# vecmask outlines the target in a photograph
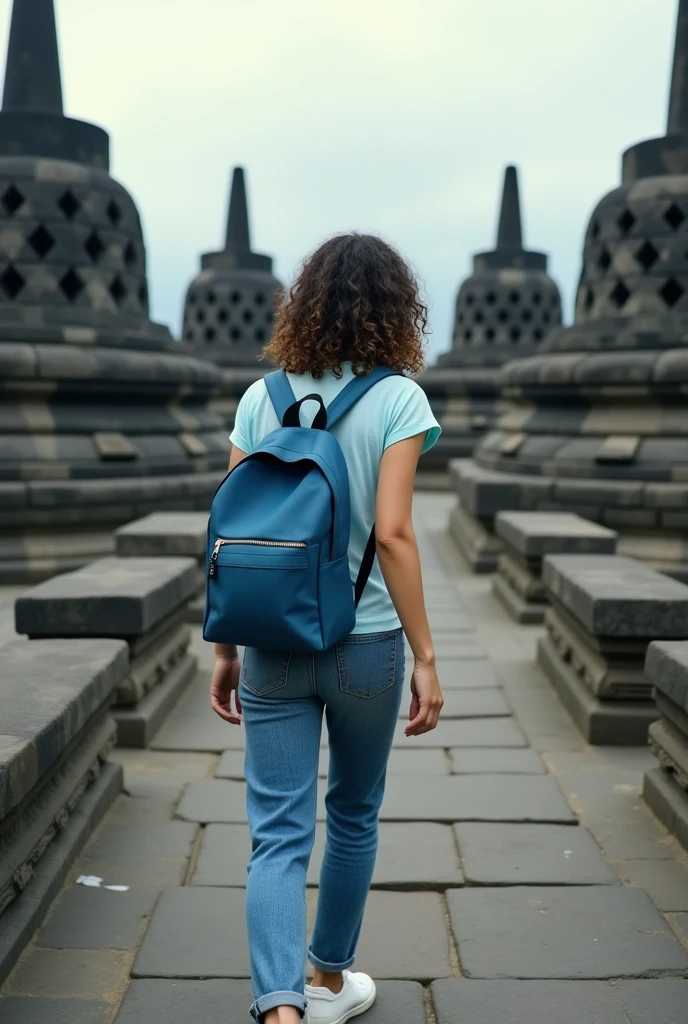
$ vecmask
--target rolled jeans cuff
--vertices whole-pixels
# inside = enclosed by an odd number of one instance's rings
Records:
[[[355,957],[352,957],[345,961],[340,963],[331,963],[321,960],[314,955],[311,949],[308,950],[308,960],[313,966],[327,973],[338,973],[350,967],[354,963]]]
[[[276,1007],[284,1005],[293,1005],[300,1011],[302,1018],[305,1012],[306,1002],[305,996],[293,991],[285,990],[272,992],[258,998],[252,1005],[250,1009],[250,1016],[259,1024],[261,1024],[264,1014]]]

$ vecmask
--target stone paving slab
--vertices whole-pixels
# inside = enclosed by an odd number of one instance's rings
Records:
[[[584,828],[554,825],[490,824],[466,823],[456,825],[455,829],[463,866],[467,881],[474,885],[572,885],[615,884],[619,880],[603,858],[592,836]]]
[[[535,822],[575,823],[576,819],[552,777],[520,775],[475,775],[434,778],[430,780],[393,776],[388,779],[380,816],[381,820],[420,820],[446,822],[469,821]]]
[[[206,887],[171,888],[162,894],[155,910],[132,969],[132,977],[250,978],[249,958],[245,922],[245,895],[243,889]]]
[[[128,951],[110,950],[48,949],[36,947],[30,949],[5,984],[2,995],[11,996],[27,996],[58,1001],[66,999],[97,1001],[108,1000],[116,993],[123,990],[128,980],[131,955]]]
[[[356,969],[364,971],[376,979],[405,979],[427,982],[435,978],[451,976],[452,970],[449,955],[449,941],[442,899],[439,893],[427,892],[389,892],[376,890],[369,893],[356,957]],[[312,927],[317,899],[317,890],[309,890],[307,896],[309,922]]]
[[[380,827],[378,852],[373,880],[373,888],[412,889],[442,889],[463,884],[454,838],[448,826],[431,823],[414,824],[402,823],[383,823]],[[252,850],[248,825],[211,824],[205,829],[192,881],[194,885],[242,887],[246,885],[246,866]],[[325,827],[319,823],[306,881],[309,886],[317,886],[325,843]]]
[[[410,737],[404,735],[404,722],[398,722],[393,745],[397,748],[412,749],[426,747],[443,748],[462,747],[486,747],[505,748],[526,746],[525,737],[516,723],[510,718],[481,718],[468,720],[440,720],[435,729],[421,735]]]
[[[195,886],[168,890],[159,901],[132,970],[132,977],[249,978],[249,961],[245,930],[244,893],[242,889]],[[421,981],[451,975],[448,937],[440,894],[434,893],[391,893],[373,890],[368,899],[357,959],[363,969],[377,978],[404,978]],[[310,889],[308,899],[309,915],[312,922],[318,891]]]
[[[78,1024],[106,1024],[110,1011],[110,1004],[96,1000],[36,998],[30,997],[0,997],[0,1019],[3,1024]]]
[[[513,1024],[628,1024],[628,1019],[612,986],[603,981],[513,980],[501,980],[489,981],[451,978],[437,981],[432,986],[432,995],[438,1024],[492,1024],[503,1021]],[[654,1024],[649,1018],[641,1024]]]
[[[628,1014],[630,1024],[684,1024],[688,1019],[688,980],[666,979],[651,981],[622,979],[617,984],[617,992]]]
[[[688,912],[688,869],[683,862],[673,860],[653,860],[628,860],[619,866],[619,873],[624,883],[631,886],[636,886],[646,890],[657,907],[664,912]]]
[[[125,870],[130,865],[153,862],[158,870],[164,873],[167,865],[172,864],[175,868],[186,863],[192,852],[197,830],[193,824],[178,821],[154,822],[144,828],[110,823],[106,821],[89,842],[81,859],[92,859],[120,866]]]
[[[638,889],[610,885],[606,886],[553,887],[479,888],[448,890],[447,899],[452,926],[459,948],[459,957],[465,974],[472,977],[489,978],[559,978],[602,979],[622,976],[647,977],[688,973],[688,954],[678,943],[646,893]]]
[[[468,718],[493,717],[508,717],[512,713],[501,689],[490,688],[476,689],[446,690],[443,695],[445,702],[442,711],[442,720]],[[398,716],[408,721],[409,714],[408,701],[405,697]]]
[[[540,758],[532,749],[505,749],[485,748],[481,749],[463,748],[452,748],[449,752],[452,764],[452,773],[457,774],[493,773],[520,774],[545,774],[545,768]]]
[[[249,1024],[251,1019],[248,1010],[253,998],[250,981],[217,979],[191,980],[140,979],[132,983],[120,1009],[115,1024],[188,1024]],[[407,981],[382,981],[377,984],[377,1000],[365,1017],[366,1024],[424,1024],[426,1020],[422,985]],[[12,1024],[30,1024],[25,1018],[17,1018]],[[232,1016],[228,1018],[228,1007],[232,1007]],[[71,1019],[65,1018],[64,1024],[71,1024]],[[44,1024],[41,1018],[36,1024]],[[84,1024],[92,1024],[87,1018]]]
[[[85,949],[134,949],[137,945],[146,920],[151,913],[158,896],[158,891],[134,889],[124,892],[114,892],[110,890],[79,886],[64,892],[39,936],[39,945],[43,947]],[[123,877],[113,876],[105,879],[106,884],[126,884]]]
[[[433,775],[445,775],[449,773],[449,764],[445,753],[440,749],[425,748],[416,750],[393,750],[390,757],[387,768],[388,774]],[[244,778],[244,751],[226,751],[222,754],[214,777],[235,779],[239,780]],[[329,752],[325,749],[320,752],[319,777],[326,778],[329,770]]]
[[[553,779],[546,776],[512,776],[498,774],[492,775],[451,776],[415,779],[409,776],[389,776],[380,815],[380,821],[427,821],[446,822],[469,821],[502,821],[575,823],[576,819],[570,810]],[[245,785],[237,780],[205,779],[190,784],[180,802],[176,814],[182,820],[202,823],[243,823],[247,821]],[[324,786],[320,786],[317,812],[318,820],[325,820]]]
[[[140,979],[132,982],[125,996],[114,1024],[201,1024],[250,1024],[251,1020],[248,1010],[253,1000],[251,983],[247,979],[238,981],[221,979],[195,980],[181,979]]]
[[[455,690],[483,688],[497,688],[501,686],[501,682],[490,662],[485,659],[469,659],[454,657],[443,657],[440,653],[436,661],[438,675],[444,692]],[[412,663],[407,661],[407,677],[409,681],[412,668]]]
[[[614,762],[607,753],[599,748],[594,752],[574,753],[548,753],[545,758],[554,772],[563,791],[569,798],[604,852],[612,862],[636,859],[673,859],[676,853],[667,834],[641,798],[642,777],[647,755],[645,750],[625,751],[629,760],[624,767]],[[637,759],[637,768],[633,764],[633,758]]]

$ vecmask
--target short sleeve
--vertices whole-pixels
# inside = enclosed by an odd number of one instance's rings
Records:
[[[257,390],[256,385],[262,385],[262,381],[257,381],[249,387],[240,400],[236,411],[233,429],[230,435],[230,443],[249,455],[256,446],[255,437],[255,428],[257,408]]]
[[[405,386],[396,393],[391,404],[390,414],[387,420],[383,449],[387,448],[391,445],[425,432],[425,438],[422,449],[422,453],[429,451],[437,441],[441,433],[441,428],[434,416],[426,395],[422,388],[412,380],[405,380]]]

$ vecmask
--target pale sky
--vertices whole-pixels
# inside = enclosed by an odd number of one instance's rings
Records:
[[[239,162],[247,168],[254,250],[274,255],[276,276],[288,282],[302,257],[328,234],[350,229],[378,232],[395,243],[414,265],[423,280],[431,311],[433,355],[448,347],[454,296],[476,250],[492,248],[504,164],[519,165],[526,246],[546,251],[569,312],[580,266],[582,236],[591,210],[600,197],[619,183],[621,150],[641,138],[664,134],[676,0],[181,0],[56,0],[66,113],[104,125],[111,135],[112,173],[132,192],[141,213],[147,246],[153,317],[179,331],[185,286],[197,270],[199,253],[221,247],[231,167]],[[0,0],[0,29],[5,52],[11,2]]]

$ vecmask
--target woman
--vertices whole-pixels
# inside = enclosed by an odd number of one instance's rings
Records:
[[[350,567],[355,578],[373,521],[376,525],[377,560],[359,605],[353,634],[333,649],[314,655],[292,655],[247,648],[241,670],[235,646],[218,644],[211,686],[211,706],[225,721],[246,726],[246,775],[252,848],[247,885],[247,918],[254,996],[251,1014],[258,1024],[296,1024],[306,1012],[310,1024],[341,1024],[372,1006],[376,987],[368,975],[350,972],[376,856],[379,808],[404,685],[404,633],[413,653],[408,738],[435,728],[443,702],[423,597],[420,561],[411,518],[413,486],[418,457],[435,443],[440,431],[422,389],[407,375],[421,371],[427,315],[413,275],[399,254],[377,237],[349,233],[327,241],[306,262],[281,309],[267,356],[287,373],[297,400],[316,391],[327,405],[351,379],[380,365],[400,372],[377,383],[333,429],[346,458],[351,490]],[[327,838],[319,885],[317,915],[308,957],[315,970],[311,985],[305,985],[306,875],[315,833],[317,777],[323,710],[328,724],[330,765],[327,798]],[[262,380],[252,384],[240,402],[232,435],[231,470],[279,423]]]

